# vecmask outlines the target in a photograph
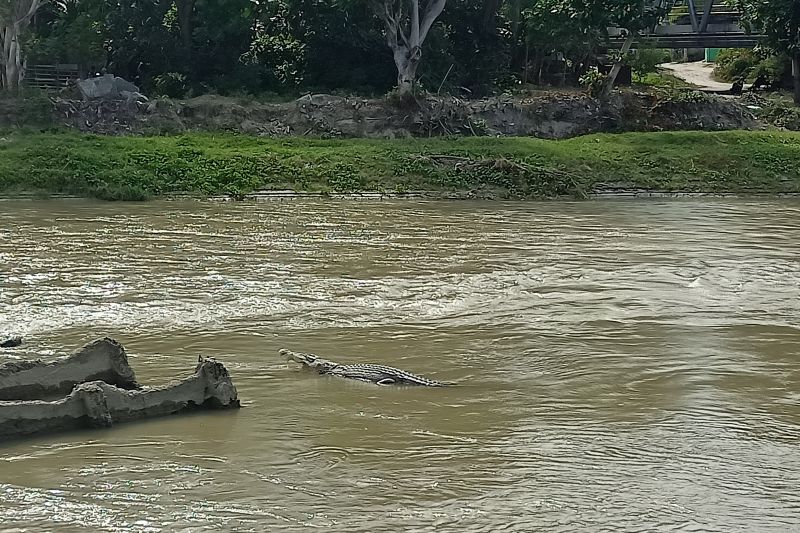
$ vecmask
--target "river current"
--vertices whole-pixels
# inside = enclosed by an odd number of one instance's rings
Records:
[[[377,201],[237,203],[171,202],[124,204],[81,201],[0,201],[0,331],[24,335],[24,347],[0,351],[0,359],[61,356],[105,334],[122,342],[141,383],[154,386],[191,374],[199,354],[216,357],[229,368],[244,406],[240,411],[206,412],[0,443],[0,531],[342,531],[563,532],[586,531],[800,532],[800,201],[707,199],[526,203]],[[383,387],[308,374],[277,356],[280,347],[316,353],[339,362],[378,362],[459,385],[446,388]]]

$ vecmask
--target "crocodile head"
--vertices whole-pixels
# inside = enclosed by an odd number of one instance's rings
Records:
[[[337,366],[337,364],[312,354],[300,352],[296,352],[286,349],[279,350],[279,354],[284,357],[289,361],[301,364],[305,367],[323,373]]]

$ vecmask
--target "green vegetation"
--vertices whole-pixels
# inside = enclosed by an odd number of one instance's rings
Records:
[[[792,63],[794,101],[795,105],[800,105],[800,3],[796,0],[729,0],[732,4],[736,5],[743,13],[742,25],[747,29],[757,29],[763,31],[767,37],[767,44],[773,52],[787,56]]]
[[[784,54],[772,54],[762,50],[740,49],[727,49],[721,51],[716,61],[714,76],[718,81],[731,82],[742,79],[748,82],[753,82],[757,80],[759,84],[772,88],[777,88],[790,85],[791,75],[791,66],[789,57]]]
[[[653,88],[674,90],[683,89],[691,89],[697,87],[692,84],[667,72],[652,72],[645,75],[634,74],[633,79],[634,83]]]
[[[771,93],[763,96],[753,93],[744,96],[745,102],[750,105],[753,112],[759,119],[775,127],[792,131],[800,131],[800,108],[794,105],[790,94],[784,93]]]
[[[687,5],[646,0],[215,0],[132,0],[123,4],[112,0],[67,0],[44,2],[37,0],[0,0],[0,41],[4,34],[7,45],[0,53],[0,87],[16,92],[26,65],[75,64],[83,76],[105,71],[135,82],[146,95],[182,98],[208,94],[293,96],[313,92],[381,96],[397,86],[405,96],[421,90],[470,98],[505,92],[524,85],[577,85],[582,78],[589,89],[606,97],[623,62],[629,62],[640,80],[651,80],[655,65],[670,56],[665,51],[642,49],[629,55],[636,37],[664,19],[686,24],[690,16]],[[773,55],[796,64],[795,100],[800,103],[800,4],[797,0],[727,0],[743,11],[742,26],[766,34],[764,53]],[[791,86],[790,76],[778,76],[779,60],[749,72],[768,80],[774,88]],[[622,29],[627,36],[622,47],[608,29]],[[695,7],[702,13],[706,0],[695,0]],[[739,74],[721,73],[723,80]],[[615,65],[606,75],[608,63]]]
[[[670,50],[645,47],[641,47],[634,52],[632,59],[629,62],[632,68],[633,74],[641,78],[653,73],[658,73],[658,64],[669,62],[672,58],[672,54]]]
[[[757,65],[763,60],[755,50],[747,49],[723,49],[717,57],[713,74],[716,80],[729,83],[741,78],[748,79]]]
[[[582,198],[599,183],[625,183],[650,189],[713,192],[717,191],[769,193],[800,191],[800,134],[784,132],[650,133],[592,135],[563,141],[550,141],[531,138],[479,138],[407,140],[318,140],[301,138],[269,139],[226,134],[197,134],[162,137],[104,137],[71,133],[31,133],[17,131],[0,135],[0,193],[71,194],[114,200],[138,200],[175,193],[242,195],[260,188],[307,191],[420,190],[457,191],[484,190],[498,197],[535,198],[569,195]]]
[[[23,64],[75,64],[86,75],[104,70],[134,82],[149,96],[186,97],[212,93],[224,95],[273,93],[288,94],[343,91],[368,95],[384,94],[404,80],[413,79],[416,88],[468,96],[482,96],[529,83],[541,84],[555,81],[573,83],[610,50],[617,52],[620,45],[610,45],[608,27],[621,27],[633,34],[650,27],[667,13],[643,0],[276,0],[132,0],[123,4],[112,0],[64,0],[52,3],[35,0],[0,0],[0,32],[13,31],[21,53],[14,49],[0,53],[0,65],[14,65],[13,73],[0,77],[0,85],[15,90]],[[419,13],[416,26],[412,14]]]

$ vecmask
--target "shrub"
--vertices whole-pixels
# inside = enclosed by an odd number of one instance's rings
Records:
[[[782,54],[768,57],[759,63],[753,70],[751,76],[754,81],[757,78],[762,78],[762,80],[767,86],[776,88],[781,86],[783,82],[789,79],[791,75],[791,65],[789,57]]]
[[[183,74],[175,72],[167,72],[167,73],[159,75],[154,78],[154,89],[158,95],[175,98],[179,98],[185,96],[188,90],[187,78]]]
[[[598,97],[602,93],[604,85],[607,79],[607,76],[601,73],[596,67],[591,67],[584,75],[579,78],[579,83],[586,88],[593,97]]]
[[[720,81],[727,82],[733,82],[741,78],[747,78],[756,66],[764,59],[752,49],[727,49],[721,51],[717,58],[715,68],[713,73],[715,78]]]
[[[760,76],[763,82],[770,87],[780,87],[790,76],[790,59],[784,54],[772,55],[767,52],[756,50],[731,49],[722,51],[718,57],[714,75],[720,81],[732,82],[742,78],[748,81],[753,81]]]
[[[662,63],[670,61],[671,55],[669,50],[649,48],[639,48],[635,53],[631,61],[631,67],[634,73],[641,78],[648,74],[657,72],[657,66]]]

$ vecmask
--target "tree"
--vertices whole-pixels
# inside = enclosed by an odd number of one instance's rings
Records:
[[[765,32],[769,44],[775,51],[787,53],[792,58],[792,70],[795,104],[800,105],[800,3],[796,0],[732,0],[743,13],[742,23],[746,30],[751,31],[755,29]]]
[[[418,75],[419,80],[426,80],[432,88],[448,86],[475,96],[490,94],[496,89],[508,85],[512,82],[509,69],[513,42],[510,32],[506,30],[503,15],[498,9],[496,0],[461,0],[450,3],[437,21],[426,42],[426,59]]]
[[[521,28],[523,33],[524,55],[524,67],[523,82],[531,81],[528,75],[532,69],[534,83],[542,83],[542,71],[546,56],[560,52],[567,58],[578,59],[590,44],[586,28],[582,27],[584,21],[580,16],[570,0],[530,0],[524,5],[517,0],[512,12],[512,27]]]
[[[193,47],[193,32],[194,30],[193,23],[195,7],[195,0],[176,0],[175,4],[180,35],[184,55],[187,60],[191,60]]]
[[[627,33],[625,41],[608,77],[603,93],[606,97],[610,94],[617,77],[620,71],[626,56],[630,50],[636,37],[643,31],[654,27],[667,12],[666,5],[659,0],[596,0],[603,6],[604,12],[609,14],[608,25],[624,29]]]
[[[303,25],[303,17],[292,18],[292,5],[285,1],[261,2],[253,25],[250,47],[240,58],[247,64],[261,66],[272,85],[298,86],[302,81],[305,73],[307,30]]]
[[[420,0],[375,0],[374,6],[377,16],[383,21],[385,28],[387,43],[392,52],[398,73],[398,92],[402,95],[409,95],[415,87],[417,69],[422,56],[422,46],[432,26],[444,9],[447,0],[428,0],[420,19]]]
[[[525,80],[527,79],[529,65],[533,65],[534,79],[539,80],[545,56],[561,52],[576,74],[583,74],[599,48],[608,41],[608,31],[610,27],[623,29],[625,33],[625,42],[603,87],[603,94],[609,94],[625,59],[637,36],[655,25],[665,13],[666,2],[662,0],[507,0],[507,10],[511,30],[517,40],[524,46]]]
[[[60,0],[56,2],[45,2],[38,11],[28,31],[29,37],[24,40],[26,62],[42,63],[77,64],[81,73],[92,74],[105,66],[107,53],[106,42],[109,37],[106,22],[106,0]]]
[[[20,42],[33,17],[41,5],[41,0],[0,0],[0,41],[2,45],[2,52],[0,58],[0,87],[10,91],[16,91],[20,85],[23,72],[23,56]]]

